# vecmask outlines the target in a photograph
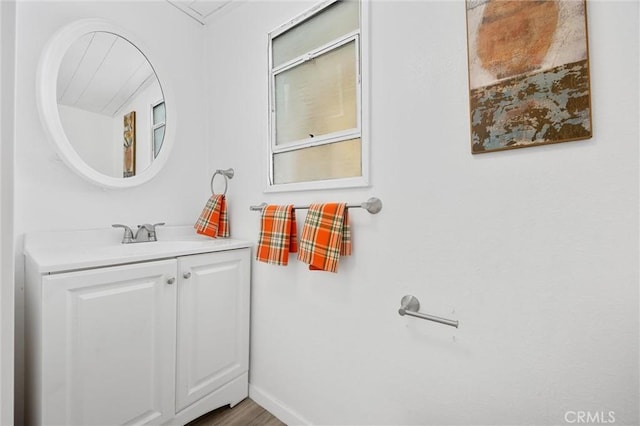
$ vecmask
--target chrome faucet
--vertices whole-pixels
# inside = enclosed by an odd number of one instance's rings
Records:
[[[119,224],[113,224],[112,227],[117,228],[124,228],[124,235],[122,240],[122,244],[126,244],[142,242],[148,242],[157,241],[157,239],[155,227],[163,225],[166,223],[157,223],[155,224],[147,224],[139,225],[135,236],[134,236],[131,228],[125,225]]]
[[[148,224],[138,225],[138,229],[135,236],[135,242],[144,242],[157,241],[156,232],[155,227],[163,225],[166,223],[157,223],[155,224]]]

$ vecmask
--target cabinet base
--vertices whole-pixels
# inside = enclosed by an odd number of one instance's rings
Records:
[[[248,373],[246,372],[209,395],[199,400],[176,414],[174,418],[164,424],[166,425],[183,425],[211,411],[226,405],[233,407],[248,396]]]

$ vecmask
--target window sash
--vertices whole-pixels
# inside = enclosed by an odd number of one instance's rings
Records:
[[[323,181],[332,181],[350,178],[356,178],[362,176],[362,142],[360,138],[340,140],[339,142],[311,147],[304,147],[296,150],[272,154],[273,163],[279,165],[277,174],[274,169],[273,181],[275,185],[305,183]]]
[[[287,23],[274,30],[270,34],[270,39],[274,39],[293,28],[300,25],[304,22],[310,19],[317,14],[321,13],[328,7],[340,0],[327,0],[321,3],[320,3],[313,7],[309,10],[302,14],[291,20]]]
[[[274,71],[272,49],[272,40],[290,29],[303,23],[338,0],[327,0],[315,6],[311,9],[274,30],[269,34],[268,53],[269,92],[268,99],[270,111],[268,123],[269,127],[269,139],[265,147],[268,152],[264,159],[266,168],[269,173],[264,175],[265,193],[274,193],[306,190],[321,190],[370,186],[370,168],[369,99],[369,42],[368,37],[370,33],[369,22],[370,16],[368,0],[360,0],[359,29],[355,32],[358,36],[358,55],[356,64],[358,70],[357,93],[358,110],[357,114],[359,131],[358,135],[350,135],[341,140],[347,140],[353,137],[359,137],[361,141],[361,176],[351,178],[347,177],[338,179],[310,181],[291,183],[274,183],[274,165],[273,156],[277,153],[273,149],[271,132],[275,124],[272,116],[274,105],[273,100],[274,90],[272,77]],[[310,141],[308,146],[312,146],[316,141]],[[280,152],[289,148],[281,147]],[[278,68],[283,67],[289,64],[282,64]]]
[[[164,139],[166,135],[166,128],[164,123],[153,126],[152,132],[152,158],[155,159],[159,153],[161,149],[164,142]],[[156,131],[163,128],[162,137],[159,141],[156,137]]]
[[[273,154],[308,147],[321,145],[354,138],[361,136],[361,87],[360,40],[359,31],[354,31],[302,55],[278,67],[271,72],[270,86],[270,121],[271,125],[270,138],[271,151]],[[278,145],[276,131],[276,77],[280,74],[325,54],[335,50],[352,42],[354,42],[355,51],[354,58],[356,69],[356,127],[313,137],[310,137]]]
[[[161,100],[152,105],[152,123],[155,125],[166,122],[166,107],[164,101],[165,100]],[[159,111],[158,115],[155,111]]]
[[[163,131],[162,140],[158,142],[156,138],[156,132],[157,130],[166,126],[166,107],[164,99],[161,99],[151,105],[151,124],[152,122],[151,131],[151,158],[152,162],[157,157],[164,142],[164,138],[166,137],[166,128],[164,132]],[[156,112],[161,105],[162,107],[162,120],[156,121]]]
[[[271,67],[272,73],[277,74],[302,63],[313,59],[318,56],[340,47],[350,42],[359,38],[360,31],[356,30],[345,34],[338,38],[332,40],[290,60],[276,67]]]
[[[277,68],[297,57],[328,43],[332,40],[338,39],[346,35],[359,30],[361,13],[360,0],[342,0],[330,2],[312,14],[308,13],[301,19],[294,20],[295,24],[291,23],[277,34],[271,33],[271,62],[272,68]]]

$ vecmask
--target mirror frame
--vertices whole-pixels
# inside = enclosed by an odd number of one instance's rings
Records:
[[[100,19],[83,19],[69,24],[58,31],[45,46],[38,66],[36,86],[37,104],[41,121],[59,156],[70,169],[88,181],[106,188],[128,188],[137,186],[147,182],[157,175],[167,162],[173,147],[176,123],[176,115],[174,101],[171,93],[169,81],[157,68],[158,62],[140,39],[125,29],[108,21]],[[61,63],[68,49],[79,38],[91,32],[105,32],[117,35],[133,44],[148,61],[155,73],[162,91],[166,109],[166,126],[162,149],[151,165],[137,175],[128,178],[108,176],[95,170],[80,157],[67,137],[60,118],[56,94],[58,76]]]

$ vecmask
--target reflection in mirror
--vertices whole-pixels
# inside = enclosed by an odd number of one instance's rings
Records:
[[[159,153],[164,139],[165,121],[165,107],[162,89],[153,68],[141,51],[127,40],[110,32],[95,31],[85,34],[72,44],[62,59],[58,75],[56,95],[60,120],[70,144],[85,163],[99,173],[115,178],[132,177],[148,168]]]

